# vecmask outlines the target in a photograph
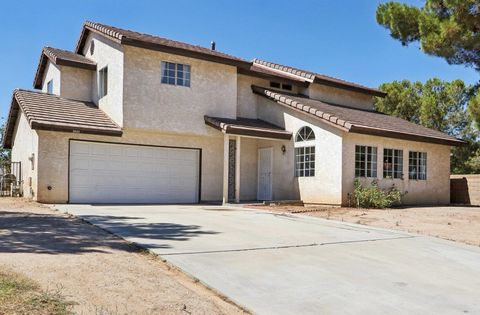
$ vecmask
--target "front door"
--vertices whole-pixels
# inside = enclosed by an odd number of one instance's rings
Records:
[[[273,154],[273,148],[263,148],[258,150],[258,181],[257,200],[272,200],[272,176]]]

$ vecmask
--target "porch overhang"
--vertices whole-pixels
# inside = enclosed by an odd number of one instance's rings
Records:
[[[223,118],[218,117],[204,116],[205,124],[206,124],[226,134],[242,136],[262,138],[272,139],[289,140],[292,138],[292,133],[272,124],[269,123],[262,120],[237,117],[237,119]]]

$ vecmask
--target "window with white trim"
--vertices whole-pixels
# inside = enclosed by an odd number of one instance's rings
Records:
[[[409,154],[409,179],[420,180],[426,180],[427,178],[427,153],[425,152],[418,152],[410,151]]]
[[[107,95],[108,91],[108,68],[107,66],[99,70],[98,84],[99,90],[98,89],[99,97],[100,98],[101,98]]]
[[[356,145],[355,150],[355,177],[360,177],[377,178],[377,147],[368,146]]]
[[[300,129],[296,135],[295,140],[295,177],[311,177],[315,176],[315,135],[312,129],[307,126],[305,126]]]
[[[163,61],[161,63],[161,74],[162,72],[161,83],[163,84],[167,84],[181,86],[190,87],[191,79],[191,67],[190,65],[174,63]]]
[[[47,93],[52,94],[53,94],[53,79],[49,81],[48,80],[47,87]]]
[[[383,177],[392,179],[393,178],[403,179],[403,150],[394,149],[390,149],[384,148],[383,165]]]

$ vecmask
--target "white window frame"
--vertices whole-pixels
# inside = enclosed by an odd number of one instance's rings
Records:
[[[383,151],[384,152],[383,159],[383,178],[392,179],[403,179],[403,149],[384,148]],[[391,157],[391,169],[386,169],[385,164],[389,162],[384,160],[388,157]],[[386,153],[391,150],[391,155]]]
[[[377,147],[373,146],[361,145],[355,145],[355,163],[354,167],[355,171],[355,178],[377,178],[377,167],[378,151]],[[361,148],[364,148],[363,152],[362,153]],[[360,152],[357,150],[360,149]]]
[[[99,100],[108,94],[108,66],[106,66],[99,70],[98,77],[98,88]]]
[[[295,136],[294,142],[295,166],[295,177],[315,177],[316,154],[315,139],[315,134],[312,128],[308,126],[304,126],[298,130]],[[305,138],[301,133],[305,130]]]
[[[408,172],[410,181],[411,180],[427,180],[427,152],[411,151],[409,151],[409,167]]]
[[[171,62],[167,61],[161,61],[161,78],[160,80],[161,84],[174,85],[174,86],[191,87],[191,65]],[[173,71],[173,76],[168,72]]]

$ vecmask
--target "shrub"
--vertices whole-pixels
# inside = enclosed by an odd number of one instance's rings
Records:
[[[375,179],[369,186],[363,187],[357,178],[354,183],[354,191],[353,196],[357,207],[370,208],[385,208],[390,207],[395,204],[399,204],[401,200],[402,194],[393,184],[388,190],[383,190],[378,187],[378,183]]]

